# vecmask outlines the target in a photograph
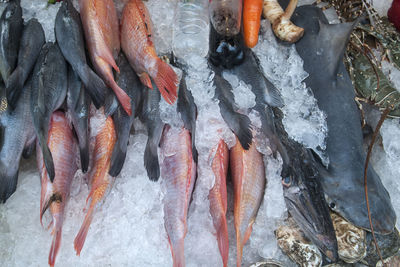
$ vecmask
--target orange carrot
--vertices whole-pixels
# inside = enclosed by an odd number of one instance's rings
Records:
[[[258,41],[258,36],[260,25],[261,16],[263,8],[263,0],[244,0],[243,17],[243,24],[244,38],[246,46],[250,48],[254,47]]]

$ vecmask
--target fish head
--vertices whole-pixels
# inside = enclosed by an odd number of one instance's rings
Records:
[[[313,166],[312,160],[306,154],[301,156],[306,156],[302,160],[298,157],[294,159],[290,167],[282,173],[282,182],[285,202],[289,212],[305,234],[331,261],[336,262],[338,259],[338,249],[337,242],[333,226],[328,207],[325,201],[323,191],[318,179],[318,174]]]

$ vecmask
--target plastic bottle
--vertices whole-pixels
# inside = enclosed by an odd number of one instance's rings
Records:
[[[203,57],[207,56],[209,45],[208,46],[209,34],[209,27],[208,6],[209,0],[182,0],[178,2],[176,17],[173,28],[173,37],[172,48],[175,56],[179,58],[183,59],[193,54]]]
[[[242,0],[211,0],[210,7],[209,5],[210,18],[213,26],[217,33],[223,36],[233,36],[239,33],[240,31],[243,2]]]

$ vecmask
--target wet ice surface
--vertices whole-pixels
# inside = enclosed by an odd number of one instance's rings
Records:
[[[124,265],[147,266],[172,266],[172,260],[166,233],[164,228],[161,181],[155,183],[148,180],[143,164],[143,154],[147,136],[141,123],[135,120],[135,127],[138,131],[130,139],[125,166],[113,185],[112,189],[96,212],[80,257],[74,255],[73,241],[84,218],[85,201],[89,192],[83,175],[78,172],[72,186],[71,197],[67,205],[60,251],[56,261],[56,266],[119,266]],[[196,145],[199,153],[198,176],[188,217],[188,233],[185,240],[185,253],[187,266],[218,266],[222,264],[209,211],[208,193],[214,182],[214,176],[210,167],[213,149],[221,138],[231,147],[236,142],[219,113],[218,103],[214,98],[214,89],[211,83],[213,75],[204,58],[188,58],[187,79],[188,89],[193,93],[198,109]],[[261,61],[265,74],[280,89],[286,105],[283,110],[285,116],[284,123],[289,135],[307,146],[317,150],[323,149],[326,132],[325,117],[317,107],[315,100],[302,82],[307,75],[302,68],[302,63],[293,46],[284,46],[276,43],[268,25],[263,21],[262,37],[255,50]],[[39,221],[40,183],[35,160],[22,161],[17,191],[4,205],[0,204],[0,262],[5,266],[46,266],[51,242],[50,232],[42,228]],[[273,232],[288,214],[283,200],[280,174],[281,160],[273,158],[265,143],[259,144],[258,149],[265,154],[264,161],[266,169],[267,185],[263,202],[258,213],[250,240],[244,247],[243,263],[245,267],[263,258],[279,259],[286,266],[293,265],[279,249]],[[400,210],[400,183],[397,179],[400,175],[400,144],[397,140],[400,133],[399,120],[388,120],[382,129],[383,147],[375,146],[372,163],[390,192],[395,209]],[[175,0],[151,0],[146,3],[154,22],[154,40],[159,54],[170,52]],[[46,0],[21,0],[25,18],[38,16],[45,29],[47,40],[54,40],[53,23],[59,5],[47,7]],[[243,111],[254,105],[254,96],[243,82],[224,74],[234,86],[235,101]],[[229,266],[234,266],[236,261],[236,242],[233,224],[233,194],[232,183],[228,180],[228,222],[230,247]],[[165,120],[177,126],[181,121],[174,108],[169,108],[161,101],[160,106]],[[250,117],[256,129],[259,122],[256,114],[252,113]],[[117,8],[120,13],[124,5],[117,0]],[[167,113],[175,114],[168,118]]]

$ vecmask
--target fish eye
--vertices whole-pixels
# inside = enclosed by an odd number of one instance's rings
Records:
[[[329,206],[331,209],[335,209],[336,206],[334,202],[331,202],[329,205]]]
[[[291,184],[292,180],[290,176],[286,176],[286,177],[282,179],[282,184],[287,187],[289,187]]]

